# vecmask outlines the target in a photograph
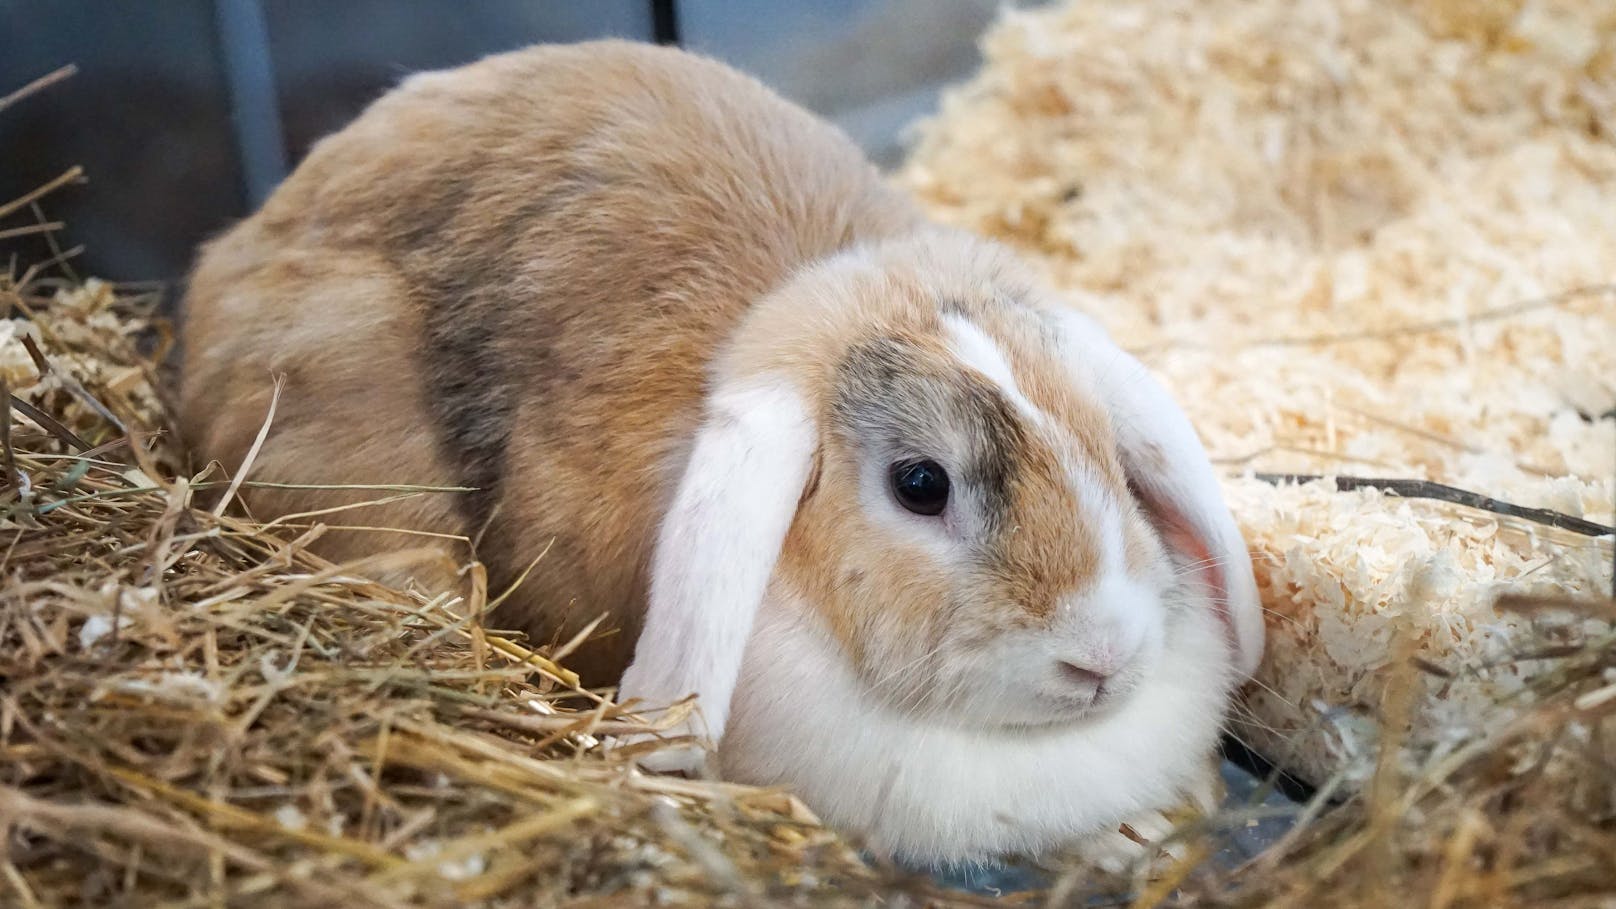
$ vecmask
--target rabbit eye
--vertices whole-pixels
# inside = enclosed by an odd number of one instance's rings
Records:
[[[916,514],[931,516],[940,514],[946,505],[950,489],[950,481],[947,474],[939,464],[931,460],[918,460],[896,463],[891,470],[891,484],[894,495],[904,508]]]

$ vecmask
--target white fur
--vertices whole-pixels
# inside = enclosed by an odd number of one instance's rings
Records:
[[[1155,461],[1146,455],[1158,452],[1166,470],[1145,469],[1129,474],[1147,494],[1176,510],[1221,569],[1223,584],[1222,597],[1230,619],[1236,664],[1243,676],[1250,677],[1261,660],[1264,638],[1261,608],[1247,547],[1223,498],[1216,473],[1191,423],[1166,389],[1136,359],[1116,345],[1096,322],[1074,310],[1055,313],[1065,338],[1068,365],[1081,380],[1092,384],[1095,395],[1109,410],[1124,461]]]
[[[722,735],[748,637],[803,489],[816,440],[813,424],[800,395],[783,381],[755,381],[719,386],[710,399],[705,422],[697,435],[682,480],[661,525],[651,568],[649,603],[633,662],[622,677],[622,696],[643,698],[649,706],[664,706],[695,692],[706,731],[714,741]]]
[[[1100,574],[1094,587],[1080,596],[1068,598],[1059,605],[1050,636],[1058,650],[1057,658],[1108,676],[1125,672],[1146,647],[1161,610],[1160,597],[1152,587],[1126,575],[1120,567]],[[1160,671],[1160,666],[1150,665],[1149,670]]]
[[[1069,454],[1062,459],[1097,547],[1100,559],[1096,576],[1098,580],[1123,576],[1126,572],[1123,544],[1123,530],[1121,508],[1114,495],[1105,489],[1092,466],[1076,460]],[[1077,444],[1068,434],[1065,451],[1072,452],[1077,450]]]
[[[1213,614],[1205,608],[1176,609],[1169,619],[1166,664],[1147,674],[1119,710],[1070,726],[1043,730],[973,729],[950,724],[938,717],[919,718],[881,704],[848,669],[846,659],[809,607],[776,584],[758,617],[720,755],[726,776],[757,783],[789,785],[831,825],[856,834],[875,850],[911,862],[969,862],[1020,854],[1038,855],[1100,841],[1113,849],[1118,824],[1152,816],[1188,797],[1205,799],[1229,687],[1229,664]]]
[[[951,339],[950,352],[964,365],[980,373],[996,385],[1012,404],[1031,418],[1036,425],[1047,426],[1050,422],[1045,414],[1028,400],[1020,390],[1010,366],[995,342],[975,323],[961,316],[950,314],[942,317],[943,326]]]

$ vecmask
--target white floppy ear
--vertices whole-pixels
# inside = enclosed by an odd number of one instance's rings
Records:
[[[781,378],[777,378],[720,381],[711,394],[682,479],[661,524],[652,560],[648,606],[632,663],[622,678],[622,696],[643,698],[649,705],[667,705],[696,692],[707,733],[715,743],[722,735],[747,641],[807,480],[817,436],[802,394]]]
[[[1093,390],[1109,411],[1129,483],[1169,546],[1195,567],[1212,591],[1243,679],[1252,676],[1261,661],[1265,633],[1261,608],[1247,546],[1223,498],[1215,470],[1193,426],[1171,395],[1138,360],[1115,344],[1097,323],[1074,310],[1058,314],[1065,337],[1066,360],[1093,384]]]

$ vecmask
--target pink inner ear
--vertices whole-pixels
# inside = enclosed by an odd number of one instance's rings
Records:
[[[1190,570],[1211,589],[1214,610],[1223,626],[1232,653],[1239,657],[1241,649],[1239,638],[1229,601],[1229,592],[1221,559],[1215,556],[1201,534],[1196,531],[1192,523],[1177,509],[1163,503],[1160,499],[1140,489],[1140,498],[1153,518],[1167,546],[1183,555]]]

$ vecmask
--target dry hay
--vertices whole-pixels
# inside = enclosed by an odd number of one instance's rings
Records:
[[[338,905],[911,904],[924,901],[919,884],[867,865],[784,794],[641,774],[601,752],[600,736],[641,727],[606,701],[571,689],[565,668],[482,625],[490,596],[466,602],[385,588],[361,579],[375,564],[330,566],[304,548],[348,512],[263,524],[209,504],[229,482],[220,470],[192,474],[172,444],[146,337],[151,300],[104,284],[63,281],[51,264],[1,277],[0,373],[12,391],[0,516],[0,905]],[[1219,456],[1256,470],[1428,477],[1610,524],[1610,421],[1581,423],[1575,408],[1610,407],[1614,309],[1604,287],[1615,277],[1610,22],[1579,32],[1535,6],[1455,31],[1439,6],[1259,2],[1091,4],[1011,16],[990,36],[985,74],[951,100],[902,177],[943,217],[1013,241],[1145,355],[1181,393]],[[1616,707],[1616,646],[1602,622],[1538,626],[1492,608],[1494,583],[1525,573],[1529,592],[1586,597],[1608,581],[1608,545],[1479,512],[1315,485],[1283,488],[1234,477],[1228,491],[1257,550],[1268,606],[1282,612],[1265,678],[1275,703],[1254,703],[1276,746],[1297,745],[1349,795],[1337,808],[1316,800],[1294,834],[1237,874],[1200,867],[1206,829],[1247,822],[1239,810],[1184,832],[1179,861],[1140,881],[1136,905],[1598,905],[1616,892],[1616,767],[1596,736]],[[1354,744],[1363,762],[1311,742],[1311,699],[1383,713]],[[1506,657],[1541,630],[1556,648],[1512,670],[1511,710],[1493,710],[1499,672],[1471,650],[1491,623]],[[1088,879],[1067,874],[1052,902],[1077,901]],[[1442,747],[1391,748],[1439,727]],[[0,229],[31,229],[29,198]],[[377,486],[376,497],[451,493]]]

